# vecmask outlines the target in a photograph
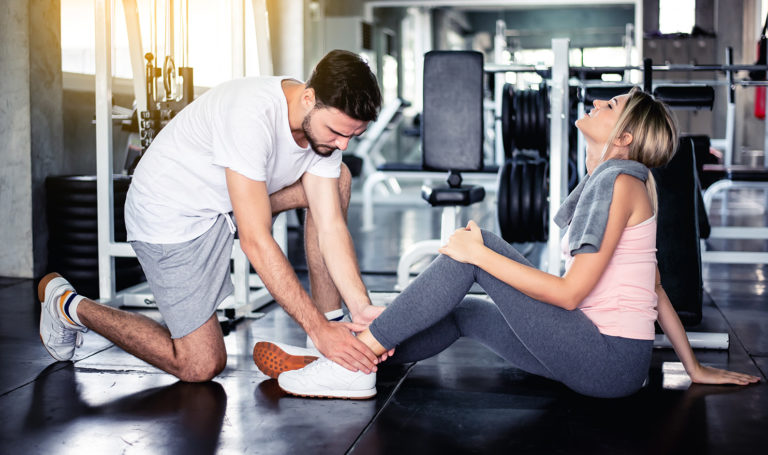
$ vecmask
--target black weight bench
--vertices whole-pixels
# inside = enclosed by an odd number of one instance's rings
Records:
[[[481,53],[472,51],[430,51],[424,56],[424,107],[422,119],[422,153],[423,161],[421,170],[401,170],[401,174],[436,173],[448,173],[445,185],[422,185],[421,197],[433,207],[442,207],[441,238],[418,242],[410,246],[400,258],[397,269],[397,287],[402,290],[409,282],[411,266],[426,257],[437,255],[439,249],[456,229],[456,217],[459,207],[470,205],[485,199],[485,188],[478,185],[464,185],[462,173],[479,175],[483,170],[483,144],[484,140],[483,117],[483,57]],[[495,180],[496,175],[488,173]],[[405,169],[414,169],[411,165]]]

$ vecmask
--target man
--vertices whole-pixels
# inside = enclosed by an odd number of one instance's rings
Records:
[[[127,235],[142,266],[167,328],[144,316],[111,308],[80,296],[64,278],[50,273],[39,283],[38,292],[42,304],[40,334],[47,351],[58,360],[69,360],[82,339],[80,333],[92,329],[128,352],[185,381],[208,381],[222,371],[226,363],[225,342],[214,310],[234,290],[228,271],[235,227],[230,214],[234,213],[241,247],[274,299],[306,330],[319,352],[353,371],[375,372],[376,356],[349,332],[363,330],[382,310],[371,305],[361,278],[345,217],[350,195],[351,176],[341,161],[341,151],[375,119],[382,100],[377,83],[367,64],[353,53],[336,50],[323,57],[306,83],[283,77],[260,77],[231,81],[212,89],[181,111],[157,136],[136,169],[125,206]],[[278,212],[306,207],[305,237],[312,298],[304,291],[288,261],[271,236],[271,221]],[[324,315],[335,316],[340,312],[342,297],[355,323],[329,322]]]

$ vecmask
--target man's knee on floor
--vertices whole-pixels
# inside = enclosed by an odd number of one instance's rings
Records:
[[[209,381],[222,372],[226,366],[227,359],[226,352],[224,352],[202,358],[189,359],[183,362],[179,367],[177,377],[181,380],[187,382],[204,382]]]

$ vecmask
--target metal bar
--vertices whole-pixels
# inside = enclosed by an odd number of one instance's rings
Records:
[[[649,58],[644,59],[644,63],[643,78],[644,76],[643,90],[648,93],[651,93],[653,89],[653,77],[652,60]]]
[[[719,71],[723,72],[730,71],[764,71],[768,70],[768,65],[700,65],[678,64],[671,64],[669,65],[652,65],[650,70],[663,72],[676,71]],[[489,73],[504,72],[546,72],[552,68],[546,66],[505,64],[485,64],[484,71]],[[626,71],[645,71],[645,66],[628,65],[630,66],[574,66],[569,68],[577,72],[591,72],[618,73]]]
[[[709,239],[721,239],[725,238],[730,239],[768,239],[768,227],[750,227],[728,226],[721,227],[712,227]]]
[[[111,0],[94,0],[95,38],[95,101],[96,135],[97,206],[99,291],[101,300],[111,300],[115,295],[114,260],[108,249],[114,238],[114,218],[112,174],[113,149],[112,134],[112,92],[111,53]]]
[[[137,106],[139,112],[147,110],[146,88],[146,76],[145,71],[138,9],[136,0],[123,0],[123,9],[125,13],[126,26],[133,79],[134,96]],[[139,125],[141,130],[141,121]]]
[[[559,276],[561,271],[560,244],[560,228],[551,220],[565,198],[567,190],[568,150],[568,134],[569,88],[568,84],[569,74],[568,58],[569,54],[569,39],[552,39],[552,46],[554,57],[554,64],[552,69],[550,131],[550,182],[549,215],[550,219],[548,241],[548,272]]]
[[[737,264],[764,264],[768,263],[768,252],[755,252],[733,251],[702,251],[701,255],[702,259],[702,263],[714,263]]]
[[[232,254],[233,262],[233,270],[234,300],[237,305],[248,305],[250,293],[249,282],[250,265],[247,257],[241,248],[239,239],[236,239],[233,244]]]
[[[168,17],[166,18],[167,22],[166,27],[167,25],[166,33],[168,37],[168,49],[165,48],[166,56],[170,56],[175,64],[175,15],[174,0],[167,0],[168,4]],[[171,94],[166,94],[166,98],[170,98]]]
[[[269,25],[267,17],[267,11],[266,0],[252,0],[252,7],[254,15],[254,19],[256,36],[256,42],[258,58],[259,76],[270,76],[274,73],[269,34]]]
[[[586,174],[586,142],[584,137],[580,130],[577,130],[577,169],[579,178]],[[582,95],[577,108],[577,119],[581,118],[586,113],[586,107],[584,103],[583,88],[582,89]]]
[[[441,219],[441,245],[447,244],[451,236],[456,230],[458,228],[457,223],[457,216],[459,209],[457,206],[447,206],[443,208]]]
[[[764,122],[764,157],[763,164],[765,168],[768,168],[768,158],[765,157],[768,156],[768,121],[764,119],[763,124]],[[765,100],[764,107],[768,102],[768,88],[765,91]],[[768,54],[768,46],[760,46],[765,54]],[[763,61],[768,61],[767,59],[768,55],[763,55]],[[761,82],[766,82],[765,80]]]
[[[719,349],[723,349],[727,350],[729,345],[729,337],[728,333],[687,332],[686,335],[692,348]],[[665,334],[659,334],[655,336],[654,345],[655,348],[670,348],[673,346]]]
[[[135,252],[129,243],[125,242],[113,243],[115,242],[109,244],[108,251],[109,255],[113,257],[136,257]]]
[[[232,0],[230,5],[231,19],[231,37],[232,49],[231,74],[232,78],[240,78],[245,76],[245,38],[244,15],[244,0]]]
[[[728,92],[728,102],[726,112],[726,128],[725,139],[724,162],[725,166],[731,166],[733,158],[734,138],[735,104],[734,73],[733,71],[729,70],[726,73],[729,85]],[[725,48],[725,59],[727,64],[731,65],[733,62],[733,50],[730,46]]]

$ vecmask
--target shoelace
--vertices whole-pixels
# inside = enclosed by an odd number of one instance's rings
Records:
[[[54,341],[58,344],[72,344],[74,341],[75,347],[80,347],[82,344],[82,335],[80,332],[67,328],[62,324],[58,324],[54,331]]]
[[[333,363],[330,360],[324,357],[319,357],[318,359],[312,362],[303,368],[304,369],[301,370],[310,372],[315,369],[320,368],[320,364],[321,365],[327,362]]]

